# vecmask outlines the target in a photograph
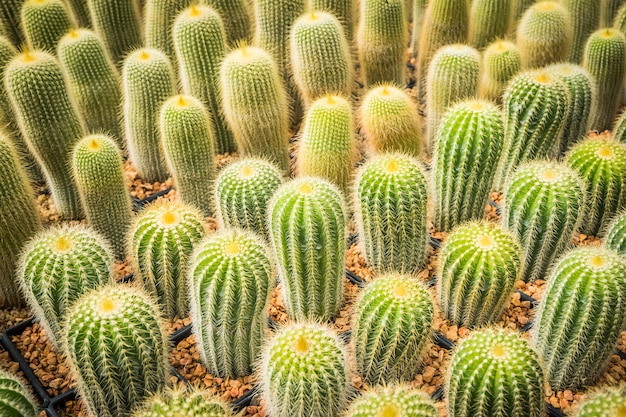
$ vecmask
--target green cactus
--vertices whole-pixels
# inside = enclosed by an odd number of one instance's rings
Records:
[[[144,14],[144,23],[145,45],[149,48],[157,49],[163,52],[169,59],[172,63],[174,68],[177,68],[172,29],[176,19],[180,14],[184,10],[192,4],[193,0],[147,0],[145,5]]]
[[[578,65],[582,61],[585,44],[589,36],[598,28],[600,21],[600,0],[560,0],[560,2],[569,12],[574,31],[573,32],[573,40],[567,60]],[[611,26],[612,22],[606,26]]]
[[[288,313],[295,320],[310,319],[327,320],[335,316],[339,311],[343,302],[345,245],[347,215],[343,196],[337,188],[325,180],[313,177],[302,177],[286,183],[279,188],[270,202],[268,212],[270,235],[279,269],[279,274],[282,282],[285,305]]]
[[[332,13],[341,23],[343,25],[345,36],[349,43],[352,42],[354,34],[355,14],[356,10],[355,3],[351,0],[310,0],[309,6],[311,10],[319,10]]]
[[[269,414],[274,417],[318,417],[342,415],[348,399],[348,372],[346,368],[346,356],[340,342],[330,329],[316,324],[289,324],[278,332],[266,347],[260,366],[262,378],[261,386]]]
[[[608,388],[593,394],[587,399],[581,402],[574,415],[574,417],[621,417],[626,416],[626,393],[622,388],[621,392],[618,388]]]
[[[441,120],[450,107],[456,103],[473,97],[477,95],[480,78],[480,53],[475,49],[466,45],[456,44],[446,46],[440,49],[433,58],[427,76],[426,98],[428,146],[430,150],[434,145]]]
[[[626,4],[624,4],[618,11],[615,17],[615,19],[612,25],[608,25],[608,26],[612,26],[616,29],[620,30],[621,32],[626,33]]]
[[[598,3],[600,3],[600,27],[608,27],[612,25],[619,9],[624,3],[624,0],[599,0]]]
[[[0,25],[3,25],[6,29],[6,35],[10,40],[13,45],[23,45],[25,42],[25,38],[20,23],[20,11],[25,0],[5,0],[0,3]]]
[[[145,208],[136,218],[131,226],[128,241],[129,257],[136,277],[144,289],[158,301],[165,318],[172,319],[176,316],[181,318],[187,317],[189,307],[187,286],[188,264],[195,246],[205,236],[205,230],[202,215],[194,208],[178,203],[165,201],[153,204]]]
[[[90,229],[80,226],[69,226],[65,225],[46,230],[33,238],[24,248],[19,263],[18,279],[21,290],[53,345],[58,349],[63,336],[61,325],[70,306],[85,293],[102,285],[113,282],[113,253],[104,240]]]
[[[223,96],[223,105],[225,116],[234,134],[234,138],[240,153],[244,156],[264,157],[277,164],[284,173],[289,173],[290,160],[288,151],[289,131],[288,111],[286,94],[280,79],[276,64],[268,53],[259,48],[244,46],[228,54],[223,63],[220,74],[220,84]]]
[[[83,0],[66,0],[67,5],[72,12],[77,22],[78,27],[84,28],[88,28],[92,27],[90,14],[88,6],[87,1]]]
[[[622,143],[626,143],[626,112],[622,112],[615,123],[612,135],[614,139]]]
[[[529,343],[516,333],[486,328],[472,334],[461,342],[454,352],[448,371],[446,387],[447,393],[447,411],[449,417],[487,417],[521,415],[531,417],[542,417],[545,412],[544,394],[545,396],[544,376],[540,359]]]
[[[234,48],[240,41],[248,42],[252,41],[254,19],[252,7],[247,0],[205,0],[205,3],[211,7],[221,15],[224,20],[225,31],[228,45]]]
[[[371,268],[380,273],[396,271],[408,274],[417,273],[425,260],[428,241],[427,218],[427,197],[428,185],[420,163],[410,157],[399,154],[388,154],[373,157],[360,168],[356,175],[353,201],[355,202],[356,222],[366,261]]]
[[[63,0],[26,0],[22,6],[20,15],[21,25],[24,31],[29,49],[45,50],[50,53],[55,53],[58,42],[70,29],[76,26],[73,16]]]
[[[5,308],[17,307],[23,305],[23,300],[19,292],[15,278],[16,274],[16,263],[25,243],[41,229],[41,223],[35,202],[33,189],[32,189],[17,153],[12,143],[4,134],[0,134],[0,184],[0,227],[3,237],[0,241],[0,307]]]
[[[356,147],[354,133],[354,119],[352,107],[349,101],[342,97],[329,94],[327,97],[321,98],[312,103],[307,111],[298,146],[297,169],[298,174],[302,176],[316,176],[326,179],[337,186],[344,192],[348,192],[348,185],[351,179],[356,152]]]
[[[184,10],[175,21],[173,28],[174,47],[180,67],[180,75],[184,92],[199,99],[203,102],[211,116],[215,142],[215,150],[217,154],[229,153],[236,150],[232,133],[227,124],[222,111],[222,97],[219,85],[219,69],[226,53],[224,26],[219,15],[209,7],[201,5],[193,5],[189,8]]]
[[[605,245],[609,248],[618,252],[622,255],[626,255],[626,211],[622,211],[612,221],[607,228],[605,239]]]
[[[537,0],[512,0],[511,9],[511,13],[509,27],[509,33],[510,37],[514,39],[516,30],[518,26],[520,20],[528,8],[537,2]]]
[[[432,400],[423,392],[415,389],[407,385],[403,384],[391,387],[379,388],[375,390],[366,392],[352,403],[350,409],[346,415],[348,417],[394,417],[398,416],[409,417],[436,417],[439,415]]]
[[[422,27],[424,23],[424,17],[428,1],[426,0],[409,0],[413,3],[412,28],[412,32],[410,48],[412,58],[417,58],[418,48]]]
[[[573,147],[566,157],[567,164],[575,170],[587,183],[588,204],[583,214],[581,229],[584,234],[596,236],[600,235],[614,215],[626,207],[626,145],[610,138],[597,140],[587,139]]]
[[[163,182],[169,176],[159,132],[159,122],[160,110],[164,102],[176,93],[174,72],[167,57],[160,51],[152,49],[140,49],[131,54],[124,63],[123,76],[123,94],[124,100],[123,109],[127,142],[130,159],[143,179],[150,182],[158,181]]]
[[[435,312],[433,302],[427,289],[414,278],[394,273],[377,277],[373,283],[367,286],[356,306],[352,329],[355,348],[356,368],[364,382],[372,386],[383,383],[412,381],[421,366],[421,360],[430,343]]]
[[[84,134],[83,125],[77,114],[77,110],[71,98],[59,63],[52,55],[41,51],[28,51],[17,56],[8,64],[5,74],[5,86],[20,127],[21,132],[30,150],[39,164],[48,184],[58,211],[65,218],[76,219],[82,216],[82,208],[76,184],[71,174],[71,153],[75,145]]]
[[[111,136],[122,149],[125,143],[122,131],[122,123],[120,119],[122,99],[119,75],[113,63],[109,57],[102,40],[93,32],[86,29],[80,29],[76,31],[72,30],[60,40],[58,47],[58,55],[62,69],[67,77],[70,92],[78,104],[78,108],[86,124],[88,132],[103,132]]]
[[[198,99],[190,96],[179,95],[171,98],[163,104],[160,119],[160,128],[163,146],[168,166],[173,178],[180,200],[199,209],[204,216],[212,216],[214,209],[214,203],[210,197],[213,192],[214,182],[216,174],[215,164],[214,141],[211,119],[204,106]]]
[[[408,35],[407,25],[408,21],[406,14],[404,0],[361,0],[358,31],[356,37],[363,81],[367,88],[382,83],[391,83],[403,88],[405,83],[406,61],[406,42]]]
[[[449,231],[466,221],[483,218],[498,162],[500,158],[504,139],[504,130],[501,112],[493,103],[479,100],[470,100],[459,103],[451,108],[441,122],[435,144],[433,163],[435,201],[435,227],[441,231]]]
[[[268,249],[254,233],[247,231],[228,230],[218,234],[213,234],[199,244],[190,263],[191,314],[193,327],[201,357],[209,372],[215,376],[236,378],[251,375],[267,331],[267,313],[268,297],[274,277],[274,270]]]
[[[518,48],[514,43],[506,41],[498,40],[487,47],[483,53],[483,64],[482,75],[479,88],[479,96],[484,99],[496,102],[501,103],[503,94],[509,81],[521,71],[521,56]]]
[[[595,79],[597,88],[598,106],[591,116],[590,126],[592,130],[602,131],[611,129],[621,102],[624,85],[624,78],[626,74],[626,69],[624,63],[626,59],[626,38],[623,33],[615,29],[605,28],[592,33],[587,42],[584,53],[583,66]]]
[[[471,4],[469,23],[468,43],[479,50],[483,49],[493,42],[506,36],[508,30],[509,18],[511,11],[511,2],[514,0],[474,0]]]
[[[425,147],[422,135],[422,125],[421,118],[418,112],[416,103],[401,89],[388,84],[384,84],[369,91],[363,99],[359,111],[359,116],[361,133],[365,136],[367,145],[370,154],[390,152],[402,152],[418,158],[423,151]]]
[[[615,347],[626,320],[626,280],[617,277],[626,277],[626,262],[618,253],[606,248],[586,246],[574,249],[562,257],[552,270],[547,286],[535,317],[532,332],[532,340],[542,358],[552,390],[559,391],[567,389],[576,390],[593,384],[601,374]]]
[[[199,390],[194,390],[191,392],[187,392],[180,390],[172,390],[162,394],[157,394],[147,401],[143,408],[132,416],[135,417],[170,417],[174,415],[181,417],[234,417],[228,406],[216,396],[210,394]]]
[[[37,409],[34,404],[34,400],[21,381],[14,376],[0,369],[0,412],[3,416],[20,417],[33,417],[37,416]]]
[[[72,305],[66,316],[64,328],[63,350],[67,355],[67,362],[79,394],[86,406],[88,413],[100,417],[130,417],[133,411],[154,393],[166,387],[169,369],[168,358],[169,345],[159,309],[147,295],[138,289],[121,285],[109,285],[94,290],[84,295]]]

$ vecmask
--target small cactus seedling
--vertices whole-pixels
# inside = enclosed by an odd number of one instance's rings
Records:
[[[433,163],[435,199],[435,225],[439,231],[449,231],[464,221],[483,219],[485,209],[504,142],[504,130],[501,111],[489,101],[471,100],[456,104],[444,117],[440,125],[435,144]]]
[[[349,43],[351,43],[353,39],[354,33],[355,13],[356,9],[354,2],[351,0],[310,0],[310,8],[313,10],[320,10],[329,12],[339,19],[343,26],[345,35]]]
[[[268,213],[268,221],[271,239],[279,270],[287,312],[295,320],[309,319],[328,320],[337,314],[343,302],[345,245],[347,215],[343,196],[337,188],[325,180],[313,177],[302,177],[283,184],[277,191],[269,204]]]
[[[268,297],[274,277],[274,269],[268,250],[257,236],[248,231],[227,230],[219,234],[212,235],[199,244],[190,263],[189,280],[192,325],[201,357],[211,375],[223,377],[237,378],[250,375],[264,341],[267,330],[267,311]]]
[[[348,378],[346,366],[346,356],[337,337],[328,328],[311,324],[292,324],[279,331],[266,348],[261,363],[262,389],[270,415],[274,417],[313,417],[336,416],[341,414],[346,405],[348,396]]]
[[[469,23],[468,43],[478,49],[481,50],[497,39],[504,38],[507,34],[512,0],[474,0],[471,4]]]
[[[518,167],[505,190],[504,209],[502,216],[503,225],[515,235],[521,242],[524,252],[523,260],[524,280],[530,282],[539,279],[544,279],[556,258],[569,248],[574,234],[581,224],[585,210],[586,184],[576,171],[563,164],[544,161],[534,161]]]
[[[365,392],[361,397],[354,401],[345,417],[436,417],[439,415],[435,406],[431,399],[423,392],[415,389],[407,385],[396,385],[398,386],[387,387]]]
[[[206,0],[205,2],[222,16],[224,20],[227,42],[228,46],[234,46],[240,41],[251,42],[254,28],[253,9],[246,0]]]
[[[618,252],[622,255],[626,255],[626,211],[622,211],[621,213],[617,215],[607,228],[605,239],[605,245],[609,248],[614,250]]]
[[[501,103],[503,94],[509,81],[521,71],[521,56],[518,48],[514,43],[506,41],[498,40],[487,47],[483,54],[483,63],[482,76],[479,88],[479,95],[485,99]]]
[[[593,394],[587,399],[582,401],[579,406],[574,415],[574,417],[622,417],[626,416],[626,392],[617,388],[607,388]]]
[[[0,414],[4,416],[17,417],[35,417],[37,414],[37,409],[34,404],[34,400],[21,381],[14,376],[0,369]]]
[[[75,24],[73,16],[63,0],[26,0],[21,7],[21,26],[24,31],[29,49],[45,50],[50,53],[55,53],[58,42]]]
[[[357,302],[352,330],[355,348],[356,368],[363,380],[371,386],[392,382],[411,382],[420,368],[423,355],[430,344],[434,317],[434,304],[427,289],[413,277],[396,274],[390,274],[379,277],[371,284],[366,287],[361,299]]]
[[[144,12],[144,22],[145,44],[148,48],[153,48],[162,51],[172,63],[174,68],[177,68],[172,29],[176,19],[180,14],[184,10],[191,5],[193,0],[146,0]]]
[[[75,302],[66,315],[63,345],[69,367],[80,397],[84,402],[89,414],[100,417],[130,417],[135,409],[156,392],[165,389],[168,378],[168,342],[159,309],[147,295],[138,289],[121,285],[108,285],[89,292]]]
[[[518,240],[511,234],[488,222],[475,222],[462,225],[450,234],[443,247],[439,269],[438,292],[443,313],[454,325],[472,328],[494,323],[498,321],[521,274],[522,260],[522,248]]]
[[[131,262],[136,277],[146,291],[157,300],[166,318],[172,319],[176,316],[181,317],[187,317],[189,306],[189,298],[187,280],[187,267],[195,246],[205,236],[205,230],[201,214],[194,209],[179,203],[169,202],[155,204],[144,209],[136,219],[130,229],[128,248]]]
[[[158,394],[149,399],[141,410],[135,413],[132,417],[169,417],[173,416],[182,417],[234,417],[229,408],[221,399],[206,392],[198,390],[194,390],[187,392],[180,390],[172,390],[162,394]]]
[[[356,174],[354,199],[358,231],[364,250],[365,259],[370,267],[380,273],[395,271],[408,274],[417,273],[424,261],[428,244],[427,215],[427,195],[428,185],[420,163],[410,157],[399,154],[387,154],[371,158]]]
[[[543,361],[551,387],[555,392],[567,389],[576,390],[596,382],[615,347],[626,319],[626,262],[618,253],[606,248],[586,246],[574,249],[562,257],[552,270],[546,289],[535,317],[532,332],[532,339]]]
[[[449,417],[483,417],[523,415],[529,417],[542,417],[545,411],[544,395],[544,376],[540,359],[529,343],[518,334],[501,330],[486,329],[472,334],[461,342],[454,352],[448,371],[446,387],[447,393],[447,411]]]
[[[100,286],[113,282],[113,254],[103,239],[91,230],[81,226],[62,226],[49,229],[34,237],[25,247],[20,259],[18,277],[20,286],[36,316],[45,330],[49,340],[58,348],[63,334],[61,326],[70,306],[85,293]]]
[[[570,20],[573,27],[573,41],[567,59],[568,61],[579,65],[582,61],[585,44],[589,36],[599,27],[600,17],[601,0],[560,0],[560,2],[568,11],[570,15]],[[611,26],[612,22],[607,25]]]

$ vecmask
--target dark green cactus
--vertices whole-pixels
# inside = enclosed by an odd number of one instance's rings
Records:
[[[68,6],[72,12],[76,20],[79,27],[84,28],[88,28],[92,27],[90,14],[87,2],[86,0],[66,0]]]
[[[14,376],[0,369],[0,412],[3,416],[18,417],[33,417],[37,416],[37,409],[35,405],[34,400],[21,381]]]
[[[573,27],[573,41],[567,59],[568,61],[577,64],[581,64],[585,45],[589,36],[599,27],[600,19],[600,0],[560,0],[561,4],[565,6],[569,13]],[[612,22],[605,26],[611,26]]]
[[[24,44],[26,39],[23,33],[20,23],[20,11],[25,0],[7,0],[0,2],[0,22],[6,29],[6,35],[15,46]]]
[[[253,9],[247,0],[205,0],[205,3],[211,7],[221,15],[224,21],[227,40],[228,45],[232,47],[236,46],[240,41],[251,42],[254,28],[254,22]]]
[[[520,72],[521,68],[521,56],[518,48],[514,43],[506,41],[498,40],[487,47],[483,54],[483,62],[482,75],[479,88],[479,94],[482,98],[500,103],[502,102],[502,96],[510,80]]]
[[[378,388],[374,391],[367,391],[359,398],[352,403],[346,417],[395,417],[399,416],[408,417],[436,417],[439,415],[435,406],[431,399],[423,392],[415,389],[407,385],[401,384],[392,387]]]
[[[471,8],[469,20],[469,26],[468,43],[474,47],[481,50],[491,43],[506,36],[509,24],[509,18],[511,11],[511,4],[513,0],[474,0],[471,4]]]
[[[146,0],[144,12],[144,25],[145,45],[149,48],[157,49],[163,52],[169,59],[172,63],[174,68],[177,68],[172,29],[176,19],[180,14],[184,10],[191,5],[193,0]]]
[[[44,50],[50,53],[55,53],[58,42],[70,29],[76,26],[73,16],[63,0],[26,0],[23,4],[20,13],[21,19],[21,27],[23,28],[28,46],[31,49]]]

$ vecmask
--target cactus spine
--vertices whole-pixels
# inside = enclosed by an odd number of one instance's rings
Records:
[[[485,99],[501,103],[503,94],[509,81],[521,71],[521,56],[518,48],[514,43],[506,41],[498,40],[487,47],[483,54],[483,61],[482,76],[479,89],[479,96]]]
[[[626,415],[626,392],[620,390],[616,388],[609,389],[605,389],[594,394],[588,399],[582,402],[573,417],[621,417]]]
[[[200,5],[193,5],[181,13],[174,23],[173,30],[174,47],[180,67],[180,75],[184,92],[201,100],[206,107],[211,117],[215,141],[215,150],[218,155],[235,151],[235,145],[232,133],[227,124],[222,111],[222,97],[219,85],[219,68],[225,57],[226,50],[224,26],[219,15],[209,7]]]
[[[469,24],[469,28],[468,43],[478,49],[481,50],[494,41],[505,37],[508,30],[509,18],[511,11],[511,2],[514,0],[474,0],[471,5]]]
[[[268,207],[270,235],[279,270],[287,312],[294,320],[312,319],[327,320],[335,316],[341,307],[343,299],[346,220],[347,216],[343,197],[337,188],[325,180],[312,177],[303,177],[291,181],[281,186],[275,194]]]
[[[577,64],[581,63],[586,42],[589,36],[598,28],[600,21],[600,0],[560,0],[560,2],[569,12],[574,31],[573,32],[573,41],[567,59],[570,62]],[[612,26],[612,22],[605,26]]]
[[[267,329],[267,316],[266,309],[271,284],[274,277],[273,265],[267,247],[252,232],[231,230],[210,236],[198,246],[190,263],[191,313],[194,333],[198,341],[200,354],[210,373],[217,376],[236,378],[250,375],[263,343]]]
[[[26,40],[29,48],[32,49],[44,50],[50,53],[55,53],[58,42],[69,29],[75,26],[74,19],[63,0],[28,0],[23,3],[21,10],[21,25],[26,36]]]
[[[421,365],[421,358],[430,344],[434,314],[434,306],[427,289],[413,277],[396,274],[391,274],[379,277],[365,289],[362,297],[357,303],[353,328],[353,333],[355,348],[356,368],[364,381],[371,386],[391,382],[410,382],[415,376]]]
[[[341,23],[343,25],[345,36],[349,43],[352,42],[354,34],[355,13],[356,9],[354,2],[351,0],[310,0],[310,8],[313,10],[319,10],[332,13]]]
[[[371,268],[380,273],[396,271],[408,274],[417,273],[425,259],[428,240],[427,222],[427,182],[420,163],[412,158],[398,154],[388,154],[371,158],[356,174],[354,199],[358,232],[363,246],[366,260]]]
[[[622,255],[626,255],[626,211],[622,211],[621,213],[617,215],[607,228],[605,240],[605,245],[609,248],[616,251]]]
[[[252,41],[254,17],[252,8],[246,0],[208,0],[205,2],[222,16],[224,22],[227,40],[227,44],[232,47],[236,46],[240,41],[248,42]]]
[[[346,417],[365,417],[396,416],[400,415],[404,417],[436,417],[439,415],[431,399],[423,392],[417,390],[407,385],[402,384],[392,387],[378,388],[374,391],[370,391],[365,393],[358,399],[353,402]]]
[[[600,375],[616,344],[626,319],[626,281],[622,277],[626,276],[626,264],[619,254],[611,250],[598,247],[581,247],[568,252],[553,268],[544,294],[534,321],[532,339],[544,363],[547,375],[552,388],[556,391],[568,389],[574,390],[594,383]]]
[[[37,414],[37,409],[34,404],[34,400],[23,384],[14,376],[4,371],[0,370],[0,413],[5,416],[18,417],[35,417]]]
[[[143,409],[135,413],[132,417],[169,417],[175,415],[181,417],[234,417],[227,405],[217,397],[205,392],[198,390],[187,392],[180,390],[176,390],[161,394],[157,394],[148,401]]]
[[[59,349],[63,334],[61,326],[70,306],[85,293],[100,286],[113,282],[113,255],[109,247],[101,237],[89,229],[79,226],[61,226],[46,230],[35,237],[26,245],[20,259],[18,277],[20,286],[36,316],[45,329],[49,340]]]
[[[145,7],[145,43],[147,47],[157,49],[163,52],[169,59],[175,68],[177,68],[172,29],[176,19],[180,14],[184,10],[191,5],[192,0],[147,0]]]

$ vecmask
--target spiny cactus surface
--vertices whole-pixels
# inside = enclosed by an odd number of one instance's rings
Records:
[[[34,404],[34,400],[21,381],[7,372],[0,370],[0,412],[3,416],[12,417],[35,417],[37,414],[37,410]]]

